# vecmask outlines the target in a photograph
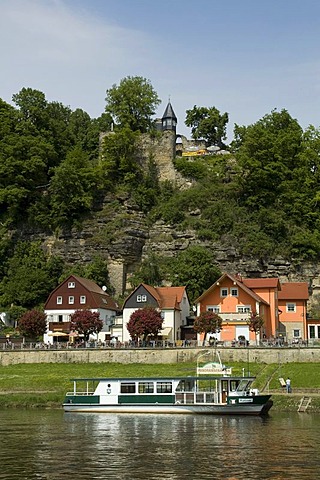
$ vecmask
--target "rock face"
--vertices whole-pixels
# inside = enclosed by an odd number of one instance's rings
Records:
[[[307,281],[318,293],[320,289],[320,267],[318,263],[291,261],[281,258],[266,259],[240,255],[236,241],[228,238],[221,239],[219,242],[201,241],[194,230],[180,231],[173,225],[167,225],[162,222],[158,222],[151,226],[147,224],[145,215],[132,204],[130,198],[123,193],[123,196],[106,198],[102,207],[83,223],[80,230],[73,229],[70,233],[61,232],[55,236],[32,235],[33,239],[40,238],[48,252],[62,256],[68,263],[88,263],[98,254],[108,262],[110,280],[119,295],[123,294],[128,286],[128,278],[138,267],[142,259],[148,257],[150,253],[160,254],[167,257],[173,257],[190,246],[199,245],[206,247],[214,253],[218,267],[222,272],[239,273],[246,277],[262,277],[279,276],[281,281]],[[168,180],[180,188],[188,188],[188,182],[175,170],[173,161],[176,153],[176,137],[174,132],[167,131],[158,136],[142,135],[138,155],[143,166],[152,159],[156,164],[160,181]],[[184,137],[180,140],[183,144]]]
[[[264,259],[240,255],[235,245],[228,243],[203,241],[199,240],[194,230],[180,231],[174,226],[158,222],[151,226],[146,225],[145,217],[142,213],[135,210],[124,202],[111,219],[108,208],[104,209],[94,217],[84,223],[81,231],[73,231],[67,235],[63,233],[56,237],[46,237],[42,239],[47,250],[53,254],[62,256],[68,263],[88,263],[98,254],[107,260],[111,282],[116,290],[117,294],[123,294],[128,286],[128,280],[130,276],[138,267],[141,261],[152,253],[167,257],[174,257],[180,252],[195,244],[205,247],[214,253],[218,266],[222,272],[239,273],[245,277],[279,277],[281,281],[307,281],[318,293],[320,289],[320,265],[309,262],[300,263],[282,258]]]

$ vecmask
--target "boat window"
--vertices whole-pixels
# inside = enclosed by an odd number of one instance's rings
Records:
[[[157,393],[172,393],[172,383],[170,382],[157,382]]]
[[[195,381],[193,380],[181,380],[177,386],[176,391],[193,391],[195,387]]]
[[[251,385],[252,381],[246,379],[242,379],[244,380],[241,380],[236,390],[239,391],[246,391],[249,387]]]
[[[121,382],[120,392],[123,393],[135,393],[136,389],[135,387],[135,383],[133,382],[123,382],[122,384]]]
[[[138,387],[138,392],[141,393],[154,393],[154,386],[153,382],[139,382]]]
[[[231,380],[230,383],[230,391],[236,391],[239,384],[239,381],[233,380]]]

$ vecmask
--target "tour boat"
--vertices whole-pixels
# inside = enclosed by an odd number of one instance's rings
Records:
[[[123,413],[201,414],[224,415],[266,415],[272,406],[271,395],[260,394],[258,390],[251,387],[255,377],[248,376],[239,377],[226,375],[220,376],[204,376],[193,376],[166,378],[90,378],[72,379],[74,387],[72,392],[67,393],[63,405],[65,412]]]

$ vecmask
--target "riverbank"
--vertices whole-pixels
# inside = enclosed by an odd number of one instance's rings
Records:
[[[205,352],[212,352],[212,357],[218,349],[224,362],[234,362],[276,364],[284,364],[293,362],[300,363],[320,363],[320,347],[274,347],[270,348],[250,346],[249,348],[241,347],[223,347],[219,348],[209,347],[137,348],[93,348],[65,349],[61,348],[57,349],[8,349],[0,350],[0,366],[5,366],[19,364],[56,363],[113,363],[130,364],[134,363],[157,364],[169,364],[195,362],[198,356]]]
[[[195,375],[196,367],[196,362],[187,362],[183,363],[163,364],[135,364],[105,363],[88,364],[84,363],[36,364],[27,364],[9,365],[5,367],[0,367],[0,408],[12,407],[55,408],[61,408],[65,393],[72,388],[71,378],[92,377],[119,377],[178,376]],[[234,375],[241,376],[244,372],[256,376],[255,387],[263,391],[272,393],[274,404],[273,411],[297,411],[301,399],[305,394],[312,397],[311,404],[307,411],[314,412],[320,412],[320,363],[292,363],[283,365],[254,363],[249,365],[245,362],[233,362],[227,364],[232,366]],[[279,377],[285,378],[289,376],[292,380],[293,394],[286,394],[280,385]]]

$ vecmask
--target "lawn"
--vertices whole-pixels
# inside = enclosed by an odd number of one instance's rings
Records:
[[[72,388],[71,378],[92,377],[159,377],[195,375],[196,367],[195,363],[155,364],[120,364],[116,363],[66,364],[22,364],[0,367],[0,406],[54,406],[59,407],[63,400],[65,392]],[[256,376],[255,386],[260,389],[267,388],[281,392],[279,381],[280,376],[284,378],[288,376],[291,378],[293,390],[297,388],[320,388],[320,364],[307,363],[303,364],[291,363],[280,366],[273,364],[269,365],[253,363],[249,365],[250,374]],[[234,363],[228,365],[233,366],[233,375],[238,376],[248,372],[248,365],[244,363]]]

